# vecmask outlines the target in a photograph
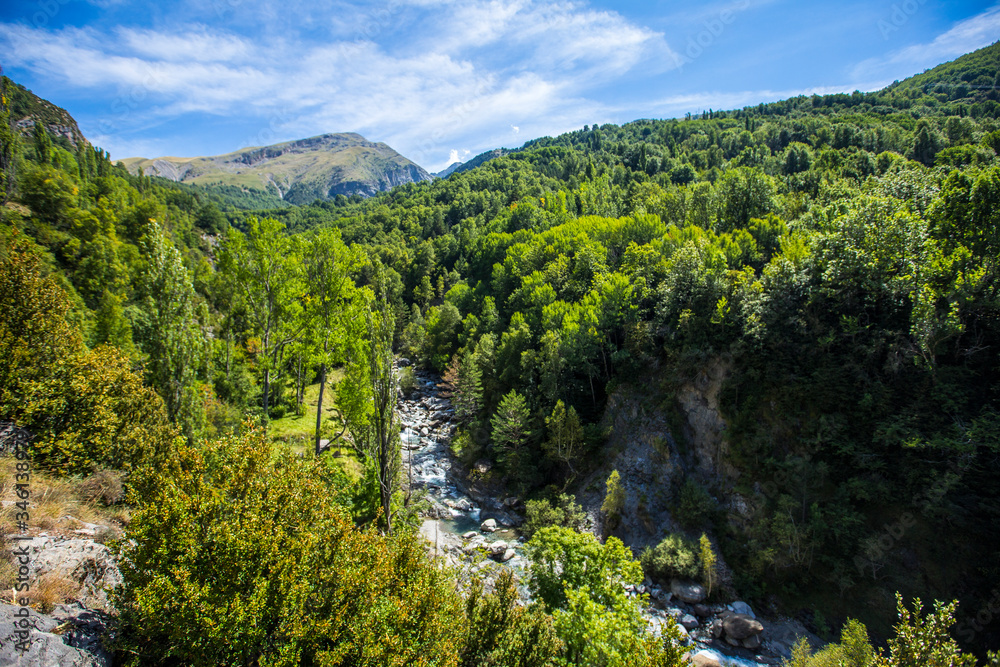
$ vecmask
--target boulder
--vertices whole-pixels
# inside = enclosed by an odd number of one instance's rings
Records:
[[[705,589],[701,585],[691,582],[686,582],[674,579],[671,583],[671,594],[686,603],[691,604],[701,603],[706,597]]]
[[[729,605],[729,609],[735,613],[746,615],[753,619],[757,619],[750,606],[746,603],[741,601],[736,601]]]
[[[470,540],[480,534],[475,531],[468,531],[462,535],[462,538],[466,540]]]
[[[695,615],[702,618],[706,618],[712,615],[711,609],[707,606],[703,604],[694,604],[693,609]]]
[[[492,556],[499,556],[503,554],[508,547],[507,543],[503,541],[494,541],[486,547]]]
[[[691,663],[696,667],[722,667],[720,662],[713,653],[706,651],[700,651],[691,657]]]
[[[65,579],[78,589],[73,596],[85,606],[92,609],[110,610],[107,592],[121,584],[122,578],[111,551],[104,545],[89,539],[69,539],[38,537],[24,543],[30,551],[30,563],[33,577],[49,576]]]
[[[712,622],[710,629],[713,638],[718,639],[722,638],[723,630],[723,625],[721,620],[717,619]]]
[[[483,459],[479,459],[473,466],[476,473],[483,475],[489,473],[492,468],[492,464],[490,461]]]
[[[725,618],[722,622],[724,631],[727,638],[731,638],[739,642],[753,635],[760,634],[763,630],[763,625],[758,621],[744,614],[735,614],[735,613]]]
[[[686,614],[680,618],[679,624],[689,631],[693,630],[699,626],[698,620],[693,616],[689,614]]]
[[[515,557],[517,552],[512,548],[507,548],[504,552],[500,557],[500,562],[505,562],[509,561]]]
[[[741,642],[742,646],[746,648],[751,650],[755,650],[760,647],[761,643],[760,637],[757,633],[748,637]]]
[[[489,518],[491,519],[487,519],[481,523],[481,531],[486,532],[496,532],[498,528],[497,523],[495,519]]]
[[[71,618],[65,621],[31,610],[28,621],[32,626],[29,637],[30,643],[29,650],[22,654],[16,650],[16,645],[20,640],[14,633],[14,622],[19,619],[14,615],[22,609],[5,603],[0,603],[0,665],[18,665],[24,667],[109,667],[111,663],[109,657],[102,651],[100,655],[90,652],[83,648],[72,645],[74,641],[80,638],[81,633]],[[64,626],[60,634],[56,634],[56,629],[68,622],[72,624],[68,632]],[[104,631],[102,623],[97,635]]]

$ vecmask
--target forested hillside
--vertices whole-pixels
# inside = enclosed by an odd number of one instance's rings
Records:
[[[647,492],[671,506],[673,520],[649,528],[649,539],[710,536],[732,573],[731,591],[777,613],[798,615],[832,640],[848,617],[864,620],[877,641],[893,635],[895,594],[959,601],[954,637],[981,656],[1000,645],[993,613],[1000,576],[1000,240],[1000,45],[994,45],[877,92],[805,97],[694,117],[596,126],[541,140],[441,179],[398,187],[367,200],[339,198],[306,206],[219,213],[220,200],[195,188],[130,174],[86,144],[69,151],[41,130],[18,143],[4,117],[3,299],[32,307],[3,313],[0,415],[38,433],[37,463],[65,475],[97,466],[134,470],[134,564],[126,574],[125,638],[172,647],[174,664],[188,664],[210,646],[215,664],[370,664],[354,653],[382,631],[417,664],[557,664],[626,664],[579,657],[600,627],[610,654],[640,656],[643,664],[680,664],[670,647],[647,637],[617,583],[640,581],[643,574],[615,537],[617,502],[605,502],[603,547],[548,525],[533,544],[540,558],[572,543],[603,569],[528,611],[515,607],[509,589],[461,598],[404,536],[414,513],[392,485],[392,352],[445,375],[460,424],[452,443],[462,461],[491,463],[490,482],[549,511],[609,463],[606,409],[615,393],[638,392],[672,424],[667,448],[679,452],[684,474]],[[300,461],[261,454],[269,421],[314,410],[321,436],[348,444],[359,472],[329,454]],[[698,452],[679,390],[710,368],[723,369],[717,408],[727,427],[713,452]],[[902,620],[882,665],[939,664],[905,655],[904,644],[923,640]],[[327,422],[302,397],[318,381],[336,410]],[[221,589],[204,564],[221,553],[233,567]],[[171,635],[172,621],[194,628],[184,642]],[[160,398],[134,407],[143,383]],[[350,607],[349,600],[368,595],[385,606]],[[35,337],[18,333],[25,322],[45,322]],[[542,523],[570,523],[568,512],[550,512]],[[299,554],[285,570],[270,564],[285,553]],[[284,514],[284,503],[302,503],[302,518]],[[231,648],[219,648],[227,631],[240,635]],[[266,516],[288,528],[272,535]],[[249,497],[245,511],[225,497]]]

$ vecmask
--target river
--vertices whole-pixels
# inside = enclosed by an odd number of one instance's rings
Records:
[[[450,401],[442,393],[439,376],[415,369],[416,388],[410,395],[400,399],[397,409],[402,423],[401,433],[403,474],[411,493],[424,495],[421,534],[430,542],[433,553],[469,576],[492,576],[499,567],[511,567],[524,583],[528,563],[523,554],[523,543],[515,529],[518,520],[501,498],[474,498],[466,492],[457,472],[458,465],[449,446],[455,430],[454,413]],[[777,662],[772,657],[756,656],[757,660],[748,658],[745,651],[732,649],[712,637],[709,625],[712,618],[696,619],[692,614],[693,607],[671,599],[670,593],[647,583],[629,593],[635,595],[649,592],[651,603],[643,614],[655,629],[669,617],[692,627],[688,637],[693,653],[700,653],[715,660],[715,664],[739,667],[760,667]],[[734,608],[725,605],[713,605],[713,614],[724,614]],[[523,582],[520,589],[524,601],[531,599]],[[495,531],[483,524],[491,518],[496,524]]]

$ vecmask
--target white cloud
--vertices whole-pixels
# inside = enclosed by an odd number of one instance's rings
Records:
[[[113,138],[123,130],[195,112],[261,120],[264,130],[246,138],[246,146],[265,136],[281,140],[335,131],[357,131],[371,139],[385,141],[408,157],[433,169],[456,143],[482,149],[508,140],[521,129],[533,136],[576,127],[604,115],[601,105],[587,98],[588,91],[644,67],[642,73],[678,60],[661,35],[612,12],[593,9],[581,2],[558,0],[391,0],[385,11],[354,7],[361,23],[328,24],[341,38],[323,39],[298,33],[242,35],[204,25],[162,22],[164,29],[120,28],[108,33],[93,28],[35,29],[15,24],[0,24],[0,48],[11,66],[23,67],[94,98],[107,99],[107,112],[82,121],[115,145],[135,145]],[[259,13],[252,0],[239,9]],[[412,44],[399,31],[421,36]],[[317,23],[314,11],[309,14],[310,26]]]
[[[855,79],[871,80],[877,78],[892,80],[901,79],[967,53],[989,45],[996,41],[1000,32],[1000,5],[996,5],[979,14],[959,22],[929,43],[912,45],[880,58],[873,58],[861,62],[854,69]]]

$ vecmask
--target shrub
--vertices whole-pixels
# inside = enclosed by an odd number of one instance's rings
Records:
[[[409,396],[416,388],[417,384],[415,374],[412,366],[407,366],[399,369],[399,386],[401,391],[405,396]]]
[[[643,550],[640,559],[644,572],[653,580],[665,581],[676,577],[693,579],[699,575],[699,568],[698,545],[676,534],[671,534],[664,538],[655,548],[647,547]]]
[[[122,481],[123,476],[121,472],[104,469],[99,469],[76,484],[77,495],[85,502],[89,503],[98,502],[106,506],[117,504],[124,499],[124,491]]]
[[[579,504],[575,503],[575,497],[568,494],[560,494],[551,501],[547,499],[526,501],[526,519],[521,531],[528,540],[540,529],[549,526],[561,526],[579,530],[583,528],[586,521],[586,516]]]
[[[675,513],[675,517],[684,528],[691,529],[697,528],[709,519],[715,504],[707,491],[696,482],[689,477],[681,488]]]

